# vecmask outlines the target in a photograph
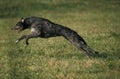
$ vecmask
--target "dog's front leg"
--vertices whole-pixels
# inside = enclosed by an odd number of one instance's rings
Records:
[[[30,44],[28,42],[30,38],[35,38],[39,36],[39,34],[33,34],[35,33],[28,35],[24,35],[19,38],[16,42],[17,45],[21,40],[26,39],[26,45]]]
[[[27,35],[25,39],[26,39],[26,45],[30,44],[28,43],[29,39],[34,38],[40,37],[39,36],[39,34],[34,34],[34,33],[30,35]]]
[[[27,35],[24,35],[20,37],[16,42],[17,45],[19,42],[27,37]]]

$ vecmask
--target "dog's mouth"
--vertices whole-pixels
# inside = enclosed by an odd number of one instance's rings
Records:
[[[16,26],[15,30],[19,30],[18,26],[17,28]]]
[[[18,32],[18,34],[21,30],[22,29],[18,27],[14,27],[10,29],[13,30],[14,30]]]

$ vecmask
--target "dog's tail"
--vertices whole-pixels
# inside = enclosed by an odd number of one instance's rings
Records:
[[[80,36],[74,31],[70,29],[66,29],[68,30],[65,30],[62,32],[64,37],[69,41],[75,46],[80,49],[84,51],[86,55],[87,54],[89,56],[95,56],[99,53],[95,51],[90,47],[88,46],[84,39]]]

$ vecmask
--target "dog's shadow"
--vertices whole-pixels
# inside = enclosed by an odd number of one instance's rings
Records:
[[[77,53],[79,54],[75,53],[77,54],[71,53],[73,54],[68,53],[70,54],[61,54],[57,55],[59,54],[55,55],[57,58],[61,58],[70,59],[68,58],[72,59],[70,58],[75,59],[76,59],[80,60],[86,58],[101,58],[99,59],[103,58],[101,59],[107,59],[108,58],[108,54],[106,53],[101,53],[97,55],[91,56],[90,57],[86,56],[83,54]]]
[[[108,58],[108,54],[106,53],[101,53],[99,54],[94,56],[94,58],[101,58],[105,59]]]
[[[90,58],[97,58],[100,59],[98,58],[103,59],[107,59],[109,55],[106,53],[101,53],[97,55],[92,56],[88,56],[84,54],[76,53],[60,54],[60,53],[58,54],[54,54],[54,57],[53,55],[49,55],[49,57],[53,57],[63,59],[75,59],[80,60],[88,58],[92,59]]]

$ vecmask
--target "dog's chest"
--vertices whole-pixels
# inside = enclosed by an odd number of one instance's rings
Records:
[[[31,28],[31,32],[34,33],[36,32],[36,29],[35,28]]]

